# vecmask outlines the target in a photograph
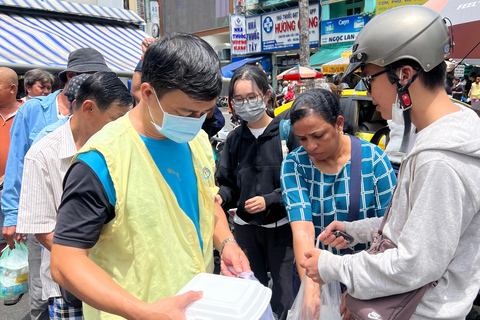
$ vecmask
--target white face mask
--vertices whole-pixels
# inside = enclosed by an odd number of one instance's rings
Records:
[[[400,106],[398,94],[397,92],[396,96],[395,101],[392,105],[392,121],[397,124],[403,126],[404,124],[403,109],[401,109],[401,104]],[[400,70],[400,73],[399,78],[401,79],[402,74],[402,70]]]

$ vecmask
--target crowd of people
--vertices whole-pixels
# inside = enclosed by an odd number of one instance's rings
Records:
[[[306,281],[303,307],[318,319],[320,302],[320,285],[340,281],[345,297],[366,300],[390,296],[426,287],[426,291],[412,311],[411,319],[464,319],[480,289],[480,192],[477,181],[480,177],[480,118],[470,109],[453,103],[445,92],[446,64],[450,37],[442,18],[430,9],[419,6],[406,6],[390,10],[371,20],[357,36],[345,77],[360,68],[363,74],[362,81],[383,119],[390,120],[398,108],[407,127],[414,126],[410,135],[404,133],[402,145],[408,145],[397,177],[385,152],[377,146],[356,137],[345,122],[340,105],[341,88],[328,83],[295,95],[293,83],[285,82],[277,104],[265,73],[259,67],[246,65],[237,69],[230,81],[228,99],[242,123],[229,134],[217,166],[209,139],[224,126],[224,119],[216,104],[222,85],[221,65],[214,50],[201,38],[186,34],[175,34],[142,42],[144,53],[134,74],[131,92],[108,67],[101,53],[91,47],[71,51],[66,69],[57,75],[64,88],[51,93],[55,78],[48,72],[37,69],[25,73],[25,97],[17,100],[18,76],[12,69],[0,67],[0,113],[2,117],[0,157],[2,232],[1,246],[14,249],[17,242],[28,242],[30,310],[32,319],[185,319],[185,307],[203,297],[200,291],[174,296],[198,273],[214,271],[214,248],[219,252],[221,274],[232,277],[250,270],[263,285],[272,287],[271,308],[276,319],[286,320],[302,279]],[[373,256],[366,249],[375,242],[374,231],[378,227],[394,246]],[[473,103],[480,98],[480,77],[476,77],[467,92]],[[293,100],[292,107],[274,118],[268,108]],[[456,79],[452,90],[453,98],[464,96],[466,88]],[[225,212],[236,207],[232,233]],[[349,303],[341,306],[346,320],[351,318]],[[321,249],[313,247],[317,237],[323,242]],[[393,24],[408,17],[401,29]],[[15,304],[21,296],[3,302]]]

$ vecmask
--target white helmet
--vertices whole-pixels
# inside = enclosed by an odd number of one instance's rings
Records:
[[[416,5],[409,5],[392,9],[380,14],[365,25],[356,38],[350,58],[350,63],[345,72],[344,77],[367,64],[372,64],[383,67],[403,59],[408,59],[416,61],[424,71],[428,72],[448,58],[452,46],[447,27],[440,14],[429,8]]]

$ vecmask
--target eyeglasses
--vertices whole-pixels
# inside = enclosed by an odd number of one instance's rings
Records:
[[[249,106],[253,107],[258,106],[261,102],[263,97],[254,93],[251,93],[247,95],[246,99],[240,96],[234,96],[233,99],[233,105],[236,107],[242,107],[246,102]]]
[[[386,69],[382,71],[372,75],[361,78],[362,81],[366,88],[369,93],[371,93],[371,81],[376,77],[382,75],[382,74],[387,72],[388,70],[386,70]]]

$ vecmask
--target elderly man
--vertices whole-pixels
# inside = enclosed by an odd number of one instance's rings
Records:
[[[16,235],[16,229],[18,209],[21,189],[24,158],[37,135],[45,126],[52,124],[70,114],[69,102],[67,97],[59,90],[49,95],[37,97],[26,102],[19,109],[12,125],[11,132],[11,146],[8,155],[4,185],[4,189],[1,200],[2,211],[5,216],[2,233],[11,249],[15,246],[14,239],[19,241],[20,235]],[[48,319],[48,309],[47,302],[41,299],[41,285],[39,271],[41,256],[40,246],[34,237],[27,237],[29,240],[27,244],[29,249],[29,265],[30,305],[32,319]],[[74,51],[69,55],[67,69],[59,73],[59,79],[68,86],[69,80],[79,73],[93,73],[99,71],[110,71],[105,63],[103,56],[97,50],[90,48],[83,48]]]
[[[34,97],[41,96],[45,96],[49,95],[52,91],[52,87],[54,82],[54,78],[52,74],[47,71],[40,69],[33,69],[26,72],[24,78],[24,85],[26,96],[21,100],[27,101]]]
[[[105,124],[125,114],[133,103],[133,99],[128,90],[117,76],[111,72],[99,72],[93,75],[82,74],[73,78],[65,94],[72,92],[71,97],[75,97],[74,91],[78,89],[74,105],[74,113],[64,125],[42,139],[32,146],[25,156],[23,184],[20,201],[17,230],[22,233],[35,234],[36,238],[46,248],[42,252],[41,277],[43,288],[42,298],[49,301],[50,319],[68,319],[72,315],[79,317],[83,314],[81,307],[71,307],[63,301],[58,285],[50,278],[50,253],[56,220],[57,210],[59,206],[62,193],[62,182],[65,174],[75,154],[93,134],[100,130]]]
[[[232,266],[236,272],[250,271],[248,260],[236,243],[229,229],[225,215],[219,204],[214,202],[217,191],[214,178],[215,166],[212,149],[207,136],[201,129],[207,113],[214,108],[216,98],[221,90],[221,71],[217,55],[205,41],[193,35],[175,34],[153,42],[145,53],[142,78],[140,103],[124,117],[107,125],[87,142],[65,176],[63,197],[58,212],[51,257],[51,271],[54,280],[84,302],[85,319],[119,319],[116,315],[130,319],[182,319],[182,310],[186,305],[159,299],[172,297],[199,272],[213,272],[213,246],[221,253],[223,274],[231,275],[226,266]]]
[[[10,142],[10,129],[17,111],[23,101],[16,99],[18,87],[18,76],[12,69],[4,67],[0,67],[0,115],[2,119],[2,125],[0,125],[0,141],[3,141],[0,145],[0,182],[3,187],[3,185],[5,170]],[[0,250],[4,248],[6,243],[2,235],[0,235]],[[0,225],[3,224],[3,219],[0,219]],[[3,193],[0,189],[0,195]]]

